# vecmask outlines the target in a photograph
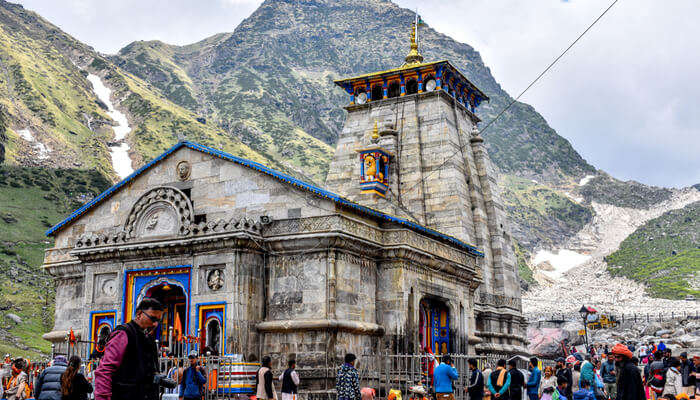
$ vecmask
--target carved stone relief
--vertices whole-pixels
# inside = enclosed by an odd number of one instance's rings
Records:
[[[223,287],[224,283],[224,275],[222,269],[212,269],[207,275],[207,285],[211,291],[218,291]]]
[[[189,179],[191,172],[191,166],[189,162],[185,160],[183,160],[178,163],[176,167],[176,170],[178,178],[183,181]]]
[[[97,303],[113,302],[116,297],[118,289],[117,273],[104,273],[102,274],[95,274],[93,284],[93,301]]]
[[[138,237],[181,236],[188,235],[193,221],[193,209],[189,198],[178,189],[171,187],[160,187],[147,191],[134,205],[128,217],[124,227],[127,237],[132,238]]]
[[[225,264],[217,264],[213,265],[200,266],[199,285],[200,293],[211,293],[220,291],[226,287],[226,281]]]

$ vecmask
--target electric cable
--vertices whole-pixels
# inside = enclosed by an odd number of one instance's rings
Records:
[[[488,124],[481,129],[479,131],[477,135],[480,135],[502,116],[510,108],[562,58],[578,41],[583,38],[586,34],[619,0],[615,0],[575,39],[558,57],[557,57],[516,97],[509,102],[507,106],[500,111],[497,116],[490,120]],[[441,171],[444,166],[454,158],[457,154],[462,152],[466,148],[466,144],[459,146],[455,152],[445,159],[445,161],[426,175],[421,180],[410,187],[403,193],[407,193],[414,189],[419,184],[421,184],[436,171]]]

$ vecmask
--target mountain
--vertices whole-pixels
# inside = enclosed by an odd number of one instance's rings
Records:
[[[132,129],[125,141],[131,145],[130,155],[135,168],[178,141],[178,133],[186,133],[189,138],[271,165],[284,166],[273,159],[265,158],[216,126],[198,121],[199,115],[167,99],[157,88],[118,68],[90,47],[78,41],[33,12],[25,10],[22,6],[2,1],[0,5],[0,112],[6,127],[1,143],[6,163],[17,165],[93,169],[112,179],[116,177],[111,161],[109,145],[115,139],[112,127],[116,123],[108,114],[107,106],[98,99],[93,86],[87,78],[89,74],[97,75],[112,92],[112,99],[120,110],[127,114]]]
[[[55,288],[53,280],[37,267],[43,263],[44,250],[53,245],[44,235],[45,230],[110,186],[110,182],[96,170],[56,169],[37,167],[24,167],[0,165],[0,322],[0,352],[29,356],[36,360],[39,353],[48,354],[51,345],[39,336],[53,326]],[[20,322],[12,321],[11,313],[20,318]]]
[[[128,145],[127,160],[135,169],[176,142],[180,136],[257,161],[310,181],[323,182],[336,139],[344,120],[347,95],[333,84],[333,79],[400,66],[408,49],[409,30],[415,14],[386,0],[268,0],[231,32],[218,34],[187,46],[175,46],[153,40],[130,43],[115,55],[102,55],[24,7],[0,0],[0,161],[3,175],[0,217],[0,268],[23,280],[0,292],[0,316],[7,322],[0,331],[3,340],[46,352],[46,342],[31,342],[30,331],[40,332],[42,319],[51,318],[50,305],[45,294],[52,283],[38,268],[46,241],[40,235],[41,227],[58,222],[68,211],[118,179],[112,159],[116,145]],[[531,106],[517,102],[483,133],[496,169],[517,247],[518,263],[523,279],[531,280],[530,253],[563,245],[597,218],[598,203],[643,209],[668,199],[670,190],[615,180],[587,163],[563,137],[559,136]],[[457,42],[427,26],[421,28],[421,50],[427,61],[448,59],[492,99],[477,111],[483,127],[513,99],[502,89],[474,47]],[[11,310],[28,323],[15,326],[5,316]],[[109,101],[98,95],[97,81],[104,84]],[[24,232],[17,228],[25,222],[34,227]],[[128,129],[115,115],[116,111],[124,115]],[[126,135],[122,142],[114,138],[118,130]]]
[[[269,157],[315,162],[302,172],[322,183],[331,152],[324,149],[333,145],[344,120],[343,105],[347,104],[347,95],[333,84],[334,79],[400,66],[407,51],[413,12],[385,0],[360,1],[354,0],[267,0],[231,33],[219,34],[188,46],[175,46],[156,41],[131,43],[110,59],[119,67],[160,88],[169,100],[204,115],[259,153]],[[553,245],[575,234],[590,219],[591,211],[571,200],[558,189],[571,187],[585,175],[595,174],[595,169],[576,152],[568,141],[557,134],[531,106],[518,102],[484,133],[491,157],[500,172],[514,227],[513,232],[526,253],[538,246]],[[492,99],[477,111],[482,120],[489,121],[512,100],[496,81],[476,50],[426,26],[421,29],[422,52],[426,60],[449,59]],[[556,208],[539,206],[543,197]],[[532,178],[541,183],[530,188]],[[319,140],[312,142],[306,135]]]
[[[244,141],[263,154],[282,152],[295,131],[300,130],[332,146],[345,118],[341,106],[347,103],[347,95],[332,83],[333,79],[400,66],[408,49],[408,39],[414,13],[385,0],[360,1],[354,0],[267,0],[230,34],[220,34],[188,46],[173,46],[158,42],[135,42],[123,48],[113,60],[122,68],[162,89],[171,101],[203,113],[231,131],[238,131]],[[596,171],[572,147],[568,141],[557,134],[533,108],[523,103],[517,103],[484,133],[492,158],[501,171],[562,184]],[[477,114],[487,122],[513,99],[499,86],[475,49],[437,32],[428,26],[421,29],[422,52],[426,60],[449,59],[492,99]],[[266,140],[260,141],[244,137],[259,132]],[[297,147],[292,153],[305,151],[312,143]]]
[[[674,299],[682,299],[688,294],[700,299],[700,226],[700,200],[682,208],[669,211],[658,217],[648,221],[623,241],[617,251],[605,258],[612,276],[623,276],[648,284],[650,293],[658,297]]]

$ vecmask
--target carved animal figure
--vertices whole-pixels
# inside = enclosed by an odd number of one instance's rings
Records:
[[[374,157],[370,155],[366,155],[364,160],[365,164],[365,174],[366,180],[372,180],[383,181],[384,176],[382,172],[378,172],[377,167],[377,162]]]

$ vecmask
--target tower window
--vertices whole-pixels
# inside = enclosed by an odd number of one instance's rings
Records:
[[[371,93],[371,101],[380,100],[383,98],[383,89],[381,84],[374,84],[376,85],[372,86]]]
[[[414,79],[410,79],[406,84],[406,93],[409,94],[414,94],[418,92],[418,85],[416,80]]]
[[[389,84],[388,89],[388,96],[389,98],[398,97],[400,94],[400,83],[397,81],[393,81]]]

